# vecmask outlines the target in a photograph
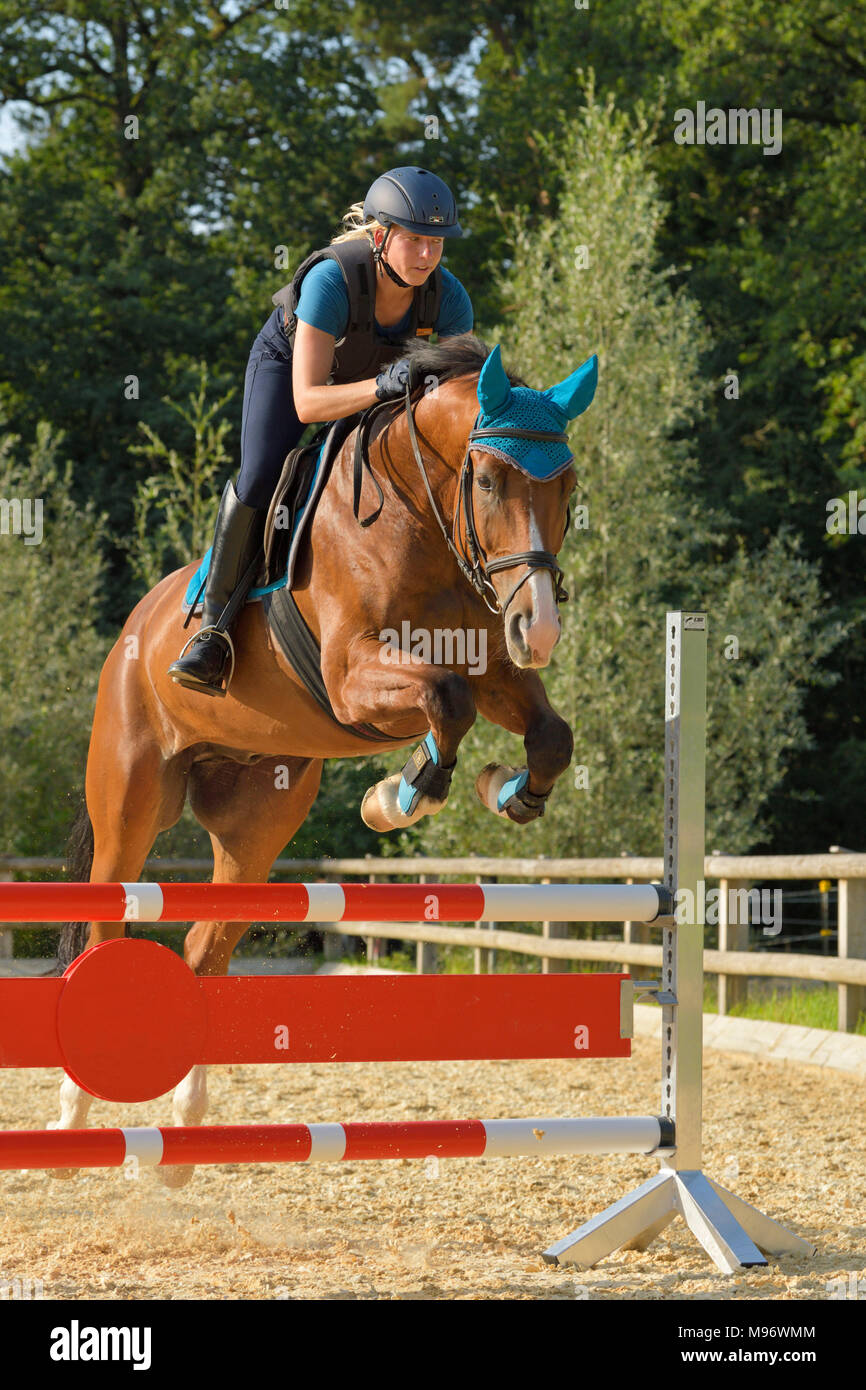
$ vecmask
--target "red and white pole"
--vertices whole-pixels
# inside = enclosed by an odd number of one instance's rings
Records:
[[[390,1160],[403,1158],[520,1157],[556,1155],[633,1153],[648,1154],[663,1151],[668,1142],[665,1121],[653,1116],[567,1119],[550,1117],[488,1120],[221,1126],[18,1131],[0,1133],[0,1169],[92,1167],[120,1167],[129,1159],[143,1166],[197,1164],[264,1163]]]

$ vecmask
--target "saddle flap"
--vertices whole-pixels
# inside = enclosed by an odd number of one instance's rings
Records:
[[[309,444],[296,448],[287,455],[268,510],[263,541],[265,559],[264,584],[273,583],[285,572],[290,544],[300,510],[307,496],[321,446],[321,440],[316,440]]]
[[[286,459],[268,511],[264,536],[265,584],[276,583],[286,575],[290,586],[295,558],[302,535],[308,526],[336,455],[357,422],[358,416],[354,415],[322,427],[310,442],[291,451]]]

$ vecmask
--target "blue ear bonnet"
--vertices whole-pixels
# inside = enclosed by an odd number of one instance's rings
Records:
[[[474,443],[475,448],[493,454],[537,479],[550,479],[563,471],[573,462],[573,454],[567,442],[533,440],[502,436],[490,436]],[[475,428],[490,428],[498,425],[556,432],[562,432],[567,422],[564,412],[551,408],[540,392],[524,387],[512,387],[507,407],[493,417],[482,413]]]
[[[478,383],[477,393],[481,409],[475,428],[486,429],[502,426],[562,433],[568,423],[586,410],[593,398],[598,378],[598,360],[595,354],[564,381],[542,392],[526,387],[510,386],[501,363],[500,350],[498,344],[485,362]],[[492,435],[473,444],[476,449],[491,453],[536,479],[550,479],[565,470],[573,462],[573,455],[567,441],[547,441]]]

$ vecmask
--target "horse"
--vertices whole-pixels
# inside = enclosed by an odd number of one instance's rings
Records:
[[[371,408],[336,453],[294,566],[292,596],[321,653],[321,673],[332,711],[323,708],[283,653],[260,602],[247,602],[235,626],[237,661],[226,697],[218,701],[173,683],[166,671],[183,642],[183,602],[195,565],[165,576],[131,612],[101,671],[86,768],[85,806],[72,838],[71,877],[94,882],[138,880],[155,838],[178,821],[186,799],[212,841],[216,883],[262,882],[304,821],[318,792],[323,760],[383,753],[425,737],[402,770],[368,789],[361,808],[364,821],[379,832],[410,824],[444,809],[461,742],[478,715],[524,739],[525,766],[486,765],[475,780],[478,797],[491,812],[524,824],[543,813],[547,797],[573,757],[572,730],[550,704],[538,671],[548,664],[561,632],[562,573],[555,561],[568,528],[568,500],[577,480],[563,426],[590,404],[598,375],[595,357],[548,391],[534,391],[502,366],[500,354],[469,333],[437,344],[409,344],[411,375],[405,399]],[[249,922],[198,921],[186,933],[183,958],[197,975],[222,975]],[[172,1100],[175,1124],[200,1124],[207,1109],[206,1068],[198,1065],[179,1085]],[[124,923],[67,924],[61,936],[59,970],[84,950],[125,933]],[[61,1128],[82,1128],[92,1098],[67,1077],[61,1086]],[[358,495],[372,485],[381,499],[377,512],[361,519]],[[432,638],[475,633],[472,644],[451,643],[447,664]],[[192,1170],[177,1168],[162,1174],[169,1186],[181,1186]],[[406,633],[427,638],[407,652]],[[352,470],[360,438],[364,468]]]

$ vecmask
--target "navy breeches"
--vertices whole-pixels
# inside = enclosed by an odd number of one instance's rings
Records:
[[[298,419],[293,401],[291,351],[281,328],[282,310],[278,308],[271,315],[254,341],[246,370],[241,433],[241,464],[236,489],[238,497],[247,506],[265,508],[270,504],[286,456],[298,443],[307,426]]]

